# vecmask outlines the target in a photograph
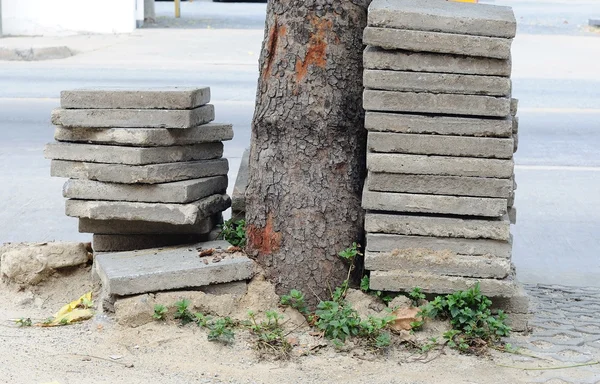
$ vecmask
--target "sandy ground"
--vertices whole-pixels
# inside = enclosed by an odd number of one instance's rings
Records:
[[[110,316],[98,314],[91,320],[68,326],[54,328],[16,327],[11,319],[26,317],[39,320],[49,317],[64,304],[93,288],[88,266],[54,276],[39,286],[22,290],[17,287],[4,284],[0,285],[0,306],[3,310],[0,319],[0,382],[9,383],[138,383],[414,383],[488,383],[563,382],[545,379],[544,371],[527,371],[500,365],[537,367],[549,364],[545,361],[493,351],[485,357],[466,356],[447,349],[439,356],[435,352],[426,357],[399,345],[379,357],[358,349],[342,352],[328,346],[304,356],[294,357],[289,361],[267,361],[259,357],[253,347],[251,335],[244,331],[236,331],[236,341],[229,346],[207,341],[205,331],[193,325],[182,327],[173,322],[155,322],[136,328],[118,325]]]

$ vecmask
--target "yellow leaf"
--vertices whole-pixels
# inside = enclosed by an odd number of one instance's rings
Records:
[[[84,303],[88,303],[92,301],[92,292],[90,291],[82,296],[78,299],[62,307],[53,317],[57,318],[63,315],[72,311],[76,308],[82,306],[84,306]]]
[[[82,296],[78,299],[64,306],[50,319],[42,323],[36,324],[37,326],[46,327],[51,327],[70,324],[74,322],[81,321],[91,318],[93,314],[92,310],[89,308],[92,304],[92,292],[90,291]]]

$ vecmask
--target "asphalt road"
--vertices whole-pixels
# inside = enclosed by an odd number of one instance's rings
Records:
[[[187,30],[180,30],[176,42],[156,38],[157,29],[135,35],[135,45],[111,46],[67,59],[33,63],[0,63],[0,243],[11,241],[90,240],[90,235],[77,233],[76,219],[65,217],[61,188],[64,180],[49,177],[49,161],[42,157],[43,144],[52,141],[53,130],[50,121],[50,111],[57,106],[60,90],[97,85],[143,86],[200,84],[211,86],[218,121],[234,123],[235,139],[226,144],[225,156],[231,160],[230,185],[234,182],[241,153],[249,144],[257,73],[256,61],[262,37],[264,4],[214,4],[197,0],[192,3],[184,3],[183,14],[188,22]],[[514,226],[514,259],[520,280],[535,283],[600,286],[600,73],[597,69],[600,61],[600,35],[584,27],[596,7],[592,1],[498,1],[494,3],[514,5],[519,25],[519,34],[513,45],[513,93],[520,101],[518,115],[520,119],[519,150],[516,155],[518,225]],[[157,3],[157,10],[163,27],[181,29],[185,25],[168,18],[171,3]],[[210,43],[196,43],[210,32],[219,37]],[[123,56],[135,50],[137,56]],[[219,60],[227,56],[226,65]],[[239,28],[248,31],[240,35]]]

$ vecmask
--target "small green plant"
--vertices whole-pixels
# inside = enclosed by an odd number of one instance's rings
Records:
[[[209,322],[212,318],[206,316],[202,313],[199,312],[194,314],[196,324],[200,327],[207,327],[207,326]]]
[[[417,307],[420,305],[421,301],[425,299],[426,297],[424,293],[423,295],[422,289],[419,287],[414,287],[409,293],[409,297],[412,301],[413,306]]]
[[[391,337],[389,332],[382,331],[390,324],[396,320],[395,316],[387,316],[383,318],[373,317],[375,316],[369,316],[367,320],[361,321],[360,326],[359,336],[365,339],[368,345],[373,348],[378,350],[386,348],[391,345]]]
[[[234,322],[228,317],[220,318],[213,321],[210,321],[207,325],[209,332],[207,337],[209,341],[214,341],[223,343],[227,344],[233,341],[235,337],[233,330]]]
[[[323,301],[318,304],[315,314],[318,318],[315,324],[318,328],[324,332],[325,337],[334,340],[345,342],[347,337],[358,335],[361,320],[357,312],[347,303],[334,300],[332,301]]]
[[[246,244],[246,225],[245,220],[237,220],[236,222],[233,218],[224,222],[221,226],[221,232],[219,238],[227,241],[234,246],[240,247],[244,247]]]
[[[69,324],[69,322],[67,318],[62,318],[59,323],[61,326],[65,326]]]
[[[189,310],[190,301],[186,299],[182,299],[175,303],[176,311],[174,318],[179,319],[181,325],[185,325],[189,323],[194,321],[194,317],[195,318]]]
[[[366,293],[367,292],[369,291],[370,284],[370,280],[369,276],[364,276],[361,278],[360,285],[360,290]]]
[[[308,308],[306,303],[304,294],[298,290],[292,289],[288,295],[282,295],[280,303],[283,305],[289,306],[297,310],[304,315],[308,315]]]
[[[168,310],[164,305],[160,304],[155,304],[154,307],[154,311],[152,317],[156,320],[164,320]]]
[[[500,338],[510,334],[510,327],[505,324],[506,316],[501,310],[495,317],[491,312],[492,301],[481,293],[479,283],[467,291],[458,291],[445,296],[439,296],[421,308],[419,315],[424,318],[448,318],[453,329],[447,332],[443,336],[449,346],[464,352],[478,353],[482,347],[498,342]]]
[[[357,255],[358,256],[363,254],[359,251],[360,245],[355,242],[353,242],[352,246],[344,250],[339,252],[338,254],[342,259],[353,262]]]
[[[287,358],[292,348],[291,344],[287,340],[280,322],[283,318],[283,316],[275,311],[265,311],[266,321],[257,322],[255,313],[251,311],[247,313],[250,320],[247,324],[250,330],[257,338],[257,349],[262,352],[267,351],[276,353],[278,358]]]
[[[22,318],[15,320],[15,324],[16,324],[20,327],[28,327],[32,326],[32,322],[31,318],[26,318],[22,317]]]
[[[422,353],[426,353],[430,351],[438,346],[438,339],[434,337],[431,337],[428,342],[422,345],[421,345],[420,349]]]

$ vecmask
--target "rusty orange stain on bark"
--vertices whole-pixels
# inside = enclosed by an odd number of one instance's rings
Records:
[[[270,29],[268,41],[267,45],[268,49],[268,56],[266,62],[265,68],[263,72],[263,79],[271,75],[272,67],[274,61],[277,48],[279,40],[285,36],[287,30],[285,26],[279,26],[277,19],[275,19],[274,26]]]
[[[281,234],[273,230],[273,217],[271,212],[267,216],[266,224],[264,228],[257,227],[253,225],[250,225],[247,230],[248,240],[250,248],[257,250],[261,255],[271,254],[275,251],[279,250],[281,242]]]
[[[325,20],[313,17],[310,23],[315,27],[316,32],[312,34],[309,40],[308,47],[304,60],[297,59],[296,66],[296,81],[299,82],[305,77],[308,71],[308,67],[311,65],[315,65],[321,68],[324,68],[326,64],[326,51],[327,45],[326,38],[327,32],[331,30],[333,24],[331,20]]]

